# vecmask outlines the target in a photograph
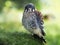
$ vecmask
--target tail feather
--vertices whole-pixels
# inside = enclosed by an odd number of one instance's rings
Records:
[[[42,37],[37,36],[39,35],[34,34],[33,37],[45,43],[46,43],[46,40]]]
[[[42,41],[46,43],[46,40],[42,37],[40,38],[41,40]]]

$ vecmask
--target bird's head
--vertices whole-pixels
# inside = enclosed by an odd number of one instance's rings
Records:
[[[30,3],[25,6],[25,10],[23,11],[29,12],[33,12],[35,10],[35,6],[31,3]]]

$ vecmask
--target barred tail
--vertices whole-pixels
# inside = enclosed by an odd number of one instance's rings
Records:
[[[41,40],[42,41],[46,43],[46,40],[42,37],[40,38]]]
[[[43,37],[39,37],[39,36],[35,34],[32,36],[36,39],[40,40],[42,42],[46,43],[46,41]]]

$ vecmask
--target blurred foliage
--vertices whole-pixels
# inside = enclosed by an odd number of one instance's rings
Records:
[[[38,9],[40,9],[41,6],[40,3],[41,5],[40,0],[0,0],[0,11],[2,11],[3,7],[8,6],[9,7],[10,6],[11,8],[11,4],[13,8],[13,6],[16,7],[18,9],[23,9],[25,5],[29,3],[33,3],[36,7]],[[12,3],[13,3],[13,4],[12,5]]]
[[[11,22],[9,23],[0,23],[0,45],[42,45],[44,44],[39,42],[41,41],[37,39],[35,39],[30,35],[32,34],[27,31],[25,30],[27,29],[24,29],[21,23],[17,22],[13,23],[15,22]],[[47,44],[45,45],[60,45],[60,27],[59,27],[55,24],[46,24],[45,22],[45,27],[46,37],[45,37],[47,41]]]
[[[6,0],[0,0],[0,12],[5,5]]]
[[[10,23],[0,23],[0,45],[43,45],[43,43],[37,39],[34,39],[31,34],[22,27],[21,23],[15,22],[17,23],[12,22]],[[40,44],[40,42],[41,42],[41,43]]]
[[[26,4],[31,3],[33,3],[37,8],[38,10],[40,7],[40,0],[17,0],[19,1],[15,0],[9,0],[15,2],[16,3],[18,8],[23,8]]]

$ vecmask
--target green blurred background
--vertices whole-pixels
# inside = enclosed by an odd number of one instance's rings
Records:
[[[60,0],[0,0],[0,45],[60,45]],[[47,41],[47,44],[44,44],[40,43],[40,41],[36,39],[34,39],[31,35],[31,33],[26,30],[23,26],[22,23],[22,19],[24,8],[25,5],[29,3],[33,3],[35,6],[37,10],[41,11],[42,15],[43,13],[44,19],[44,31],[46,32],[46,36],[45,37]]]

